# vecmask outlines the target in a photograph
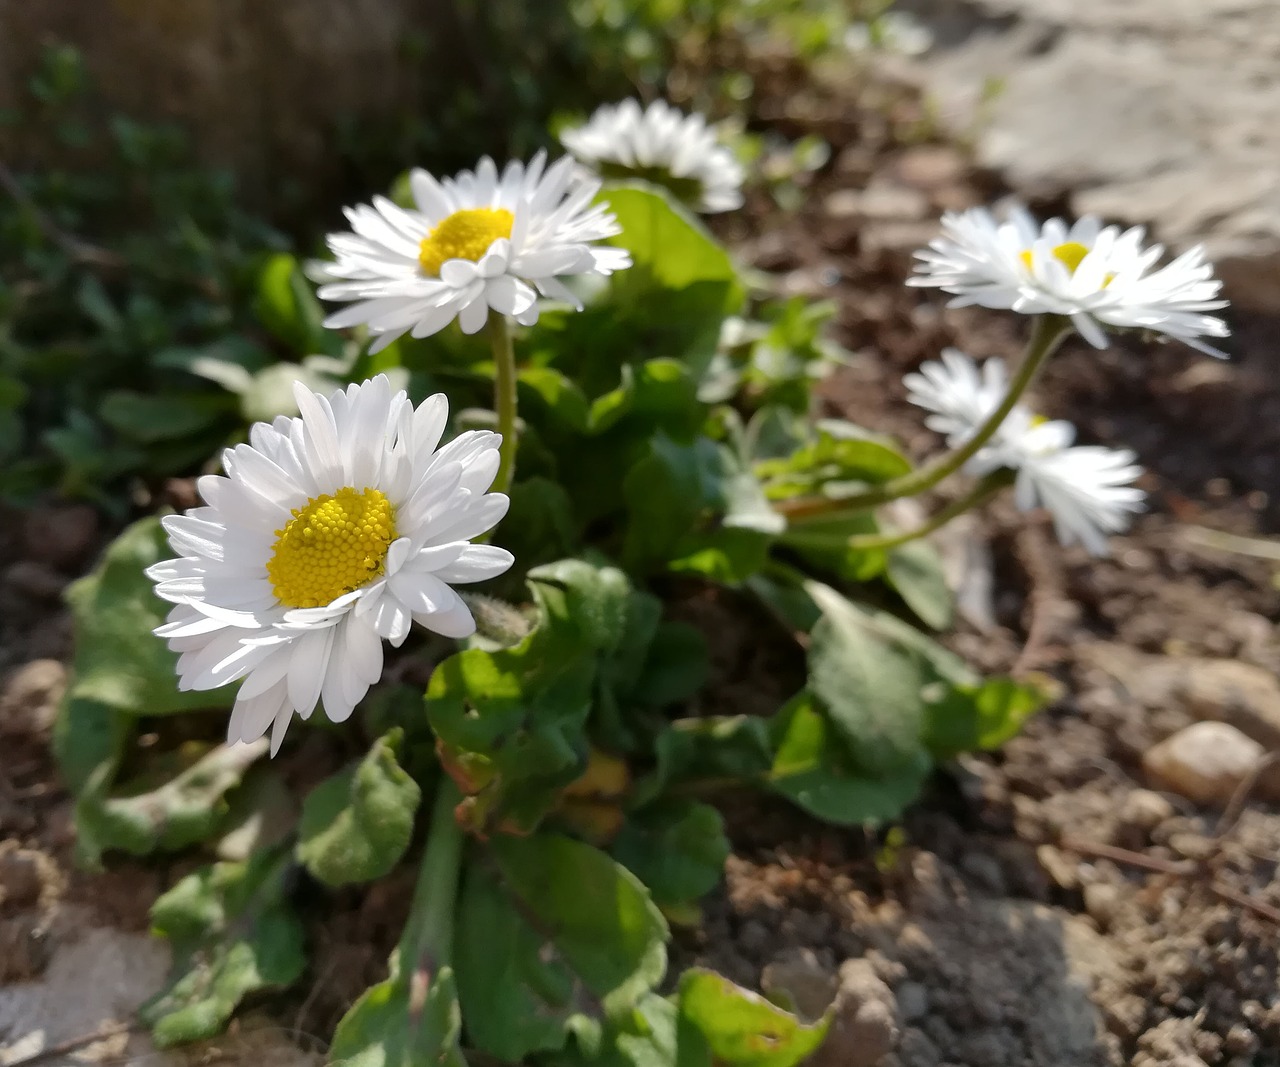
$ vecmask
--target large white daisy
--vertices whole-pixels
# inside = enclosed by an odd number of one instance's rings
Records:
[[[977,305],[1032,314],[1067,315],[1079,334],[1095,348],[1107,347],[1106,327],[1148,330],[1174,338],[1212,356],[1224,354],[1199,339],[1228,337],[1228,328],[1220,318],[1204,313],[1228,306],[1219,296],[1221,286],[1198,245],[1161,268],[1153,269],[1165,251],[1161,245],[1143,246],[1144,227],[1105,226],[1091,215],[1069,226],[1056,217],[1040,225],[1023,207],[1015,206],[1006,221],[999,223],[985,207],[944,214],[941,235],[918,255],[917,275],[908,280],[908,285],[938,287],[954,295],[951,306]]]
[[[1066,421],[1041,419],[1021,404],[1014,407],[990,440],[965,466],[966,472],[979,477],[1006,467],[1016,472],[1014,502],[1024,512],[1042,506],[1051,513],[1059,540],[1065,545],[1079,541],[1092,555],[1107,555],[1107,535],[1126,529],[1132,513],[1142,510],[1145,495],[1132,484],[1142,473],[1133,452],[1097,446],[1075,446],[1076,427]],[[948,446],[955,447],[971,437],[1006,397],[1007,376],[1003,361],[989,358],[980,370],[971,358],[953,348],[943,352],[943,361],[923,363],[918,374],[904,376],[910,401],[931,413],[925,424],[947,436]]]
[[[597,108],[585,125],[562,132],[561,143],[584,165],[606,177],[638,176],[670,188],[677,196],[704,213],[731,211],[741,206],[744,170],[732,152],[720,143],[701,113],[688,115],[658,99],[643,110],[634,99]]]
[[[254,741],[271,728],[274,754],[294,713],[307,719],[321,702],[330,721],[345,721],[383,670],[382,640],[399,647],[413,622],[454,639],[474,633],[474,619],[452,584],[476,582],[504,573],[514,560],[507,550],[469,541],[497,524],[508,509],[508,497],[487,491],[498,467],[500,437],[488,431],[468,431],[438,449],[449,411],[445,395],[435,394],[416,407],[382,375],[326,397],[297,384],[295,394],[301,415],[253,425],[249,441],[223,453],[224,476],[202,476],[197,486],[206,505],[162,520],[177,557],[149,568],[158,595],[175,605],[157,632],[177,652],[180,689],[205,691],[242,679],[227,732],[230,741]]]
[[[527,325],[537,321],[540,296],[582,305],[561,279],[578,275],[606,275],[631,265],[625,249],[595,244],[621,231],[606,204],[594,203],[601,182],[583,175],[568,156],[546,169],[546,154],[540,151],[528,165],[511,161],[500,174],[492,160],[484,157],[477,168],[440,181],[421,168],[411,172],[410,186],[417,209],[405,209],[380,196],[370,204],[344,209],[353,232],[331,234],[326,241],[336,260],[308,264],[308,275],[322,284],[317,293],[324,300],[354,303],[325,319],[331,329],[365,324],[377,337],[371,349],[376,352],[407,332],[419,338],[436,333],[457,318],[464,333],[475,333],[485,325],[491,309]]]

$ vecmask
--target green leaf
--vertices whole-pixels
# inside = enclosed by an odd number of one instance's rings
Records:
[[[741,305],[742,286],[730,257],[698,219],[664,192],[642,183],[610,183],[602,194],[622,228],[622,234],[612,242],[631,251],[633,267],[619,276],[633,285],[655,286],[676,291],[699,283],[720,289],[719,313],[728,314]]]
[[[977,685],[950,685],[940,698],[929,703],[926,710],[925,742],[936,759],[948,759],[964,751],[996,749],[1018,733],[1026,719],[1041,709],[1049,701],[1049,694],[1043,687],[1030,683],[1020,683],[1008,678],[994,678]]]
[[[168,605],[155,596],[152,582],[143,572],[147,566],[173,556],[158,519],[146,518],[126,528],[107,549],[98,568],[69,587],[66,596],[73,611],[76,653],[73,663],[73,679],[67,693],[67,701],[87,700],[132,715],[159,715],[195,709],[230,706],[234,692],[231,687],[205,692],[180,692],[177,686],[176,655],[151,631],[163,623]]]
[[[529,583],[546,614],[561,624],[576,628],[579,638],[593,649],[610,652],[618,648],[625,631],[631,585],[625,573],[616,567],[597,565],[582,559],[566,559],[538,567],[528,574]]]
[[[169,781],[145,792],[125,786],[125,795],[106,796],[111,770],[89,781],[76,803],[77,850],[82,862],[95,865],[103,852],[113,848],[135,855],[145,855],[157,850],[175,851],[213,836],[220,828],[228,811],[226,795],[241,782],[247,769],[268,751],[268,741],[217,746]]]
[[[916,539],[889,551],[885,573],[886,578],[920,620],[933,629],[944,630],[950,626],[953,616],[953,599],[945,579],[941,561],[935,549],[925,541]]]
[[[512,552],[520,566],[529,568],[562,558],[578,548],[579,538],[572,501],[562,484],[545,477],[533,477],[518,481],[508,492],[510,505],[507,516],[495,534],[494,543]]]
[[[288,865],[287,854],[278,850],[260,853],[242,863],[222,862],[197,870],[157,900],[152,909],[153,931],[172,940],[177,965],[170,986],[140,1009],[141,1019],[152,1027],[154,1041],[160,1048],[211,1037],[220,1032],[244,996],[257,990],[287,987],[301,976],[305,966],[302,924],[290,911],[284,898]]]
[[[397,728],[378,740],[360,763],[339,772],[312,790],[304,802],[296,856],[317,879],[331,886],[371,881],[389,873],[404,854],[412,834],[414,818],[421,796],[417,783],[397,764],[396,757],[404,732]]]
[[[794,496],[821,495],[837,498],[906,474],[911,470],[911,464],[893,444],[882,438],[871,436],[851,424],[827,420],[819,424],[817,439],[781,458],[762,460],[756,464],[756,472],[764,482],[769,499],[781,499]]]
[[[455,1048],[461,1025],[454,972],[451,967],[442,967],[427,976],[424,992],[415,997],[411,976],[400,972],[397,964],[393,963],[393,976],[365,990],[338,1024],[329,1051],[328,1062],[336,1067],[417,1067],[443,1063],[445,1050]]]
[[[629,1018],[608,1021],[598,1048],[571,1044],[560,1053],[548,1058],[549,1067],[673,1067],[678,1063],[677,1032],[677,1007],[670,999],[651,993],[642,999]]]
[[[664,976],[666,923],[638,879],[599,850],[562,836],[541,834],[529,838],[499,837],[490,842],[498,874],[481,861],[470,865],[460,902],[456,947],[459,993],[470,1036],[480,1050],[511,1063],[538,1052],[562,1048],[570,1030],[594,1044],[601,1033],[597,1015],[613,1019],[629,1015]]]
[[[701,631],[689,624],[680,622],[663,622],[653,633],[643,665],[628,696],[637,703],[659,708],[682,702],[693,696],[706,682],[711,670],[706,640]]]
[[[490,651],[473,647],[448,658],[435,669],[426,692],[426,714],[441,743],[446,765],[468,795],[465,802],[474,828],[487,833],[496,824],[529,832],[558,803],[559,790],[582,771],[588,748],[584,728],[592,706],[599,650],[616,645],[625,629],[630,586],[617,568],[598,568],[584,561],[564,561],[535,569],[529,582],[539,606],[539,624],[517,646]]]
[[[161,395],[150,395],[124,390],[117,390],[104,395],[99,411],[104,422],[123,436],[142,444],[152,444],[190,437],[216,427],[236,411],[234,403],[224,395],[187,394],[168,391]]]
[[[324,313],[294,256],[278,252],[267,259],[259,274],[254,309],[261,323],[294,354],[301,355],[318,352],[335,353],[341,348],[340,335],[325,330],[323,325]]]
[[[630,816],[612,846],[613,855],[645,884],[659,905],[677,905],[694,903],[718,884],[730,848],[719,812],[704,803],[674,800],[654,804]]]
[[[908,760],[882,775],[871,775],[858,765],[844,739],[806,690],[782,708],[770,725],[776,751],[768,779],[771,788],[817,818],[838,825],[852,826],[895,819],[916,796],[932,766],[923,749],[917,750]]]
[[[780,542],[793,549],[812,564],[849,581],[867,581],[881,574],[886,566],[887,558],[884,550],[855,548],[848,543],[851,537],[877,533],[879,529],[873,513],[868,512],[832,513],[794,521],[779,538]]]
[[[757,994],[740,988],[726,978],[708,970],[695,967],[681,977],[678,995],[680,1067],[707,1062],[692,1047],[694,1032],[702,1037],[711,1061],[724,1067],[795,1067],[817,1050],[825,1038],[830,1025],[830,1013],[817,1023],[807,1024]]]
[[[766,721],[754,716],[715,716],[675,720],[662,730],[654,742],[655,769],[637,782],[633,790],[633,807],[637,809],[654,802],[675,784],[712,778],[737,780],[745,784],[761,782],[769,770],[773,757]]]
[[[862,625],[878,634],[885,640],[898,645],[917,658],[925,682],[941,681],[962,684],[977,684],[981,678],[964,661],[906,622],[886,612],[864,606],[854,605],[831,587],[817,581],[809,580],[802,583],[803,592],[819,610],[825,613],[831,608],[839,612],[852,611],[860,618]]]
[[[923,687],[928,678],[919,658],[912,650],[889,639],[879,632],[854,605],[837,594],[821,603],[823,614],[813,629],[808,653],[809,687],[868,773],[880,776],[916,761],[920,752],[924,717]]]
[[[519,370],[518,384],[542,402],[553,416],[575,432],[582,432],[587,429],[589,405],[586,396],[577,384],[558,370],[548,367],[533,367]],[[528,407],[523,405],[527,413]]]

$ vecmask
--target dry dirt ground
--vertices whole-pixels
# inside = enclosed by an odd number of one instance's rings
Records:
[[[1149,779],[1142,758],[1158,742],[1198,720],[1227,721],[1272,750],[1280,746],[1280,599],[1267,561],[1205,545],[1197,526],[1241,534],[1274,532],[1280,501],[1280,321],[1239,316],[1228,364],[1178,348],[1123,340],[1102,354],[1074,344],[1055,357],[1033,397],[1044,414],[1075,420],[1084,439],[1137,450],[1151,507],[1104,562],[1060,549],[1045,526],[999,506],[944,541],[947,558],[964,561],[966,618],[949,643],[987,671],[1040,672],[1055,680],[1062,695],[1002,751],[944,768],[898,830],[874,834],[824,828],[779,805],[725,798],[735,851],[700,929],[678,935],[675,963],[706,962],[752,988],[783,989],[813,1012],[837,998],[837,1027],[815,1062],[828,1067],[1280,1066],[1280,810],[1273,780],[1201,806]],[[145,937],[147,906],[176,872],[122,861],[93,877],[73,869],[70,803],[52,771],[46,742],[70,641],[59,590],[88,565],[103,533],[85,509],[53,506],[0,522],[0,884],[0,1022],[0,1064],[93,1032],[102,1020],[121,1019],[160,980],[165,952]],[[837,337],[857,355],[819,391],[822,410],[898,436],[918,456],[938,446],[904,402],[900,374],[952,343],[976,356],[1015,355],[1025,322],[991,313],[943,313],[939,298],[902,287],[911,251],[930,235],[939,209],[989,201],[1005,192],[996,176],[976,171],[960,148],[935,142],[913,94],[881,86],[797,87],[797,73],[782,62],[757,61],[758,122],[792,136],[815,131],[832,143],[832,158],[793,215],[780,214],[764,194],[721,227],[744,261],[781,275],[790,291],[823,293],[839,301]],[[266,1040],[274,1063],[305,1032],[326,1032],[362,986],[379,979],[409,888],[395,880],[316,907],[312,968],[298,993],[262,1000],[232,1038],[200,1051],[204,1061],[262,1059]],[[698,598],[685,610],[713,636],[716,666],[707,706],[772,709],[797,686],[800,655],[768,621],[722,595]],[[124,1032],[96,1045],[96,1057],[145,1054],[144,1039]],[[70,1011],[66,989],[85,999]]]

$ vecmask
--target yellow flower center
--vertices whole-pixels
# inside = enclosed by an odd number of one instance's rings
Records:
[[[1073,275],[1082,261],[1089,254],[1090,249],[1081,243],[1072,241],[1057,245],[1052,251],[1053,256],[1065,265]],[[1029,271],[1033,266],[1033,257],[1031,249],[1027,249],[1020,253],[1021,260]]]
[[[495,240],[510,237],[514,219],[512,213],[505,209],[480,208],[460,210],[444,218],[420,244],[419,262],[424,274],[438,278],[442,264],[451,259],[464,259],[476,262],[484,255]]]
[[[369,488],[359,491],[346,486],[333,495],[320,495],[292,512],[293,518],[280,530],[275,531],[277,539],[266,567],[275,595],[282,604],[296,608],[322,607],[340,596],[360,587],[382,573],[389,545],[396,539],[394,507],[380,490]]]

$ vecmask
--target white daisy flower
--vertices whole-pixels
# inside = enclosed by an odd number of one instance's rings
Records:
[[[687,115],[659,99],[643,110],[634,99],[599,107],[585,125],[562,132],[561,143],[584,165],[606,177],[640,177],[670,188],[677,196],[706,214],[733,210],[741,206],[744,171],[733,153],[719,142],[702,114]]]
[[[1032,314],[1053,314],[1069,317],[1077,332],[1095,348],[1107,348],[1106,327],[1148,330],[1174,338],[1212,356],[1224,354],[1199,339],[1228,337],[1228,328],[1220,318],[1204,313],[1228,306],[1199,245],[1161,268],[1152,269],[1164,252],[1162,245],[1143,247],[1144,227],[1105,226],[1091,215],[1069,226],[1056,217],[1040,225],[1019,205],[1002,224],[984,207],[943,214],[941,235],[918,253],[917,275],[908,280],[909,285],[938,287],[954,295],[951,306],[977,305]]]
[[[414,622],[447,637],[462,638],[476,630],[471,613],[452,585],[480,581],[505,572],[514,560],[507,550],[469,541],[498,523],[508,509],[508,497],[487,491],[498,469],[500,437],[488,431],[469,431],[437,449],[449,413],[445,395],[433,395],[415,409],[403,390],[394,393],[385,374],[325,397],[299,384],[294,388],[301,415],[253,425],[249,442],[223,452],[224,476],[208,475],[197,483],[206,506],[162,519],[177,557],[148,568],[159,596],[175,605],[157,632],[178,655],[179,688],[205,691],[242,679],[230,720],[228,741],[253,741],[271,729],[274,755],[295,712],[306,719],[321,702],[330,721],[345,721],[383,670],[382,640],[399,647]]]
[[[1125,530],[1132,513],[1142,510],[1144,494],[1131,484],[1143,473],[1132,451],[1095,446],[1074,446],[1076,428],[1066,421],[1045,421],[1020,404],[1015,406],[990,440],[966,463],[966,472],[979,477],[1006,467],[1016,472],[1014,501],[1024,512],[1042,506],[1051,513],[1059,540],[1066,546],[1078,541],[1092,554],[1100,556],[1108,553],[1107,535]],[[925,425],[947,436],[948,445],[954,448],[973,435],[1006,396],[1007,376],[1003,361],[989,358],[980,370],[971,358],[953,348],[943,352],[943,361],[923,363],[918,374],[904,376],[910,401],[931,413]]]
[[[419,338],[434,334],[457,318],[464,333],[476,333],[486,324],[490,309],[528,326],[538,320],[540,296],[582,306],[561,279],[577,275],[607,275],[631,265],[627,250],[595,244],[622,231],[605,204],[593,204],[601,182],[581,175],[570,156],[545,169],[545,153],[539,152],[528,165],[511,161],[500,175],[492,159],[483,158],[476,169],[439,181],[423,169],[411,171],[410,186],[417,209],[403,209],[384,197],[344,211],[354,232],[328,235],[327,243],[336,261],[309,263],[308,275],[320,284],[321,299],[354,303],[326,318],[325,326],[336,329],[364,323],[377,337],[370,350],[376,352],[407,332]]]

